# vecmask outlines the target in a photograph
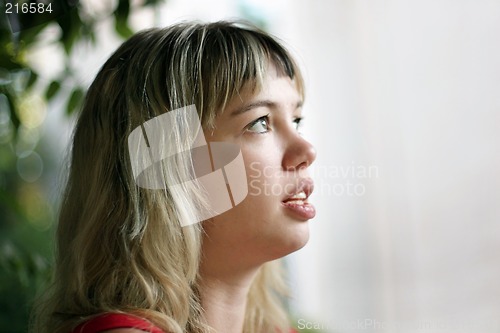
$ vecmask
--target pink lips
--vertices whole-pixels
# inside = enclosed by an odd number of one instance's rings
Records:
[[[295,215],[301,219],[306,220],[314,218],[316,212],[315,207],[311,204],[306,201],[314,189],[314,184],[311,178],[305,178],[300,181],[300,185],[294,190],[293,194],[289,195],[282,203],[285,209]]]
[[[284,202],[282,203],[286,209],[296,215],[302,219],[307,220],[314,218],[316,213],[315,207],[311,204],[305,202],[301,204],[294,203],[293,201],[288,201],[290,202]]]

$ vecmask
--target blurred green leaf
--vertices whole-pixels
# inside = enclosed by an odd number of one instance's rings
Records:
[[[155,6],[162,2],[164,0],[147,0],[144,2],[144,6]]]
[[[14,140],[17,136],[17,130],[21,124],[19,119],[17,110],[18,110],[16,102],[17,102],[17,96],[14,90],[11,85],[10,85],[2,89],[3,93],[7,96],[7,100],[9,105],[10,111],[10,119],[14,127]]]
[[[62,33],[61,40],[65,51],[68,56],[70,52],[74,42],[76,38],[74,30],[72,26],[71,19],[68,14],[64,16],[61,16],[58,20],[58,25],[60,26]]]
[[[122,21],[117,19],[115,22],[115,30],[118,34],[120,36],[123,38],[126,38],[130,37],[133,33],[133,32],[128,25],[126,21]]]
[[[128,24],[128,19],[130,11],[130,4],[128,0],[119,0],[118,5],[114,12],[115,20],[115,30],[121,38],[126,38],[130,37],[133,33]]]
[[[127,21],[130,11],[130,4],[129,0],[119,0],[118,3],[117,7],[114,12],[115,18],[118,20],[122,20]]]
[[[82,33],[82,27],[84,25],[77,10],[71,10],[64,15],[58,16],[57,22],[61,29],[62,33],[61,40],[63,44],[66,54],[69,55],[73,47],[77,41],[85,37]]]
[[[38,78],[38,74],[37,74],[32,70],[31,69],[30,76],[27,83],[26,88],[31,88],[35,82],[36,82]]]
[[[56,80],[51,82],[46,91],[45,96],[47,100],[51,100],[57,93],[60,89],[61,85],[59,81]]]
[[[67,104],[66,111],[68,115],[72,114],[81,104],[83,100],[84,96],[84,92],[82,88],[78,87],[78,88],[74,89],[70,96],[70,97]]]

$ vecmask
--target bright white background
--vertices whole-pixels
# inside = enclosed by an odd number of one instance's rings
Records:
[[[284,41],[298,57],[307,79],[304,134],[315,144],[318,154],[314,170],[316,190],[312,197],[318,212],[311,224],[311,240],[305,248],[289,257],[294,297],[293,310],[302,322],[322,327],[329,332],[354,332],[499,333],[500,326],[500,1],[496,0],[323,0],[212,1],[194,0],[170,0],[160,11],[135,13],[132,21],[135,28],[166,25],[184,19],[212,20],[245,16],[265,19],[270,30]],[[98,69],[120,42],[103,32],[99,37],[101,45],[98,51],[85,48],[73,59],[80,65],[82,82],[90,83]],[[33,61],[40,61],[40,72],[48,76],[58,68],[55,60],[48,65],[46,59],[56,59],[56,51],[46,48],[33,55]],[[58,113],[53,111],[46,126],[54,126]],[[89,6],[101,6],[107,2],[81,0]]]

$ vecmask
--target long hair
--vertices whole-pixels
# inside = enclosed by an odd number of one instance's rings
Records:
[[[261,86],[269,65],[274,65],[278,74],[295,80],[299,92],[303,94],[303,81],[296,64],[288,52],[271,36],[249,25],[231,22],[183,23],[162,29],[156,28],[139,32],[121,45],[100,70],[89,89],[73,135],[70,169],[59,216],[54,280],[37,307],[34,323],[34,331],[42,333],[67,333],[80,323],[102,312],[122,312],[142,316],[168,332],[210,332],[204,321],[198,293],[198,272],[203,229],[201,223],[191,224],[197,204],[205,200],[196,187],[185,183],[178,191],[143,189],[135,183],[127,146],[127,139],[131,131],[151,119],[164,113],[195,104],[204,129],[213,129],[215,119],[241,90],[249,87],[257,92]],[[275,332],[287,326],[288,320],[282,303],[283,281],[276,261],[262,266],[250,289],[244,325],[244,332]],[[187,146],[185,139],[180,136],[175,139],[178,146]],[[185,170],[174,171],[185,175],[190,173],[188,162]],[[172,169],[164,166],[164,174],[172,174]]]

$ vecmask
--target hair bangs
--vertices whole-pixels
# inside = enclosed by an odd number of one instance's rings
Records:
[[[201,63],[201,91],[202,95],[201,108],[202,113],[208,115],[202,119],[207,126],[213,128],[215,118],[222,113],[228,103],[234,98],[240,95],[242,91],[248,89],[254,94],[259,93],[269,69],[272,65],[280,77],[288,77],[295,81],[296,87],[300,95],[304,97],[304,85],[301,73],[292,57],[279,42],[253,27],[249,28],[243,23],[239,23],[240,27],[234,25],[230,26],[221,21],[207,25],[205,32]],[[207,112],[203,112],[205,108]]]

